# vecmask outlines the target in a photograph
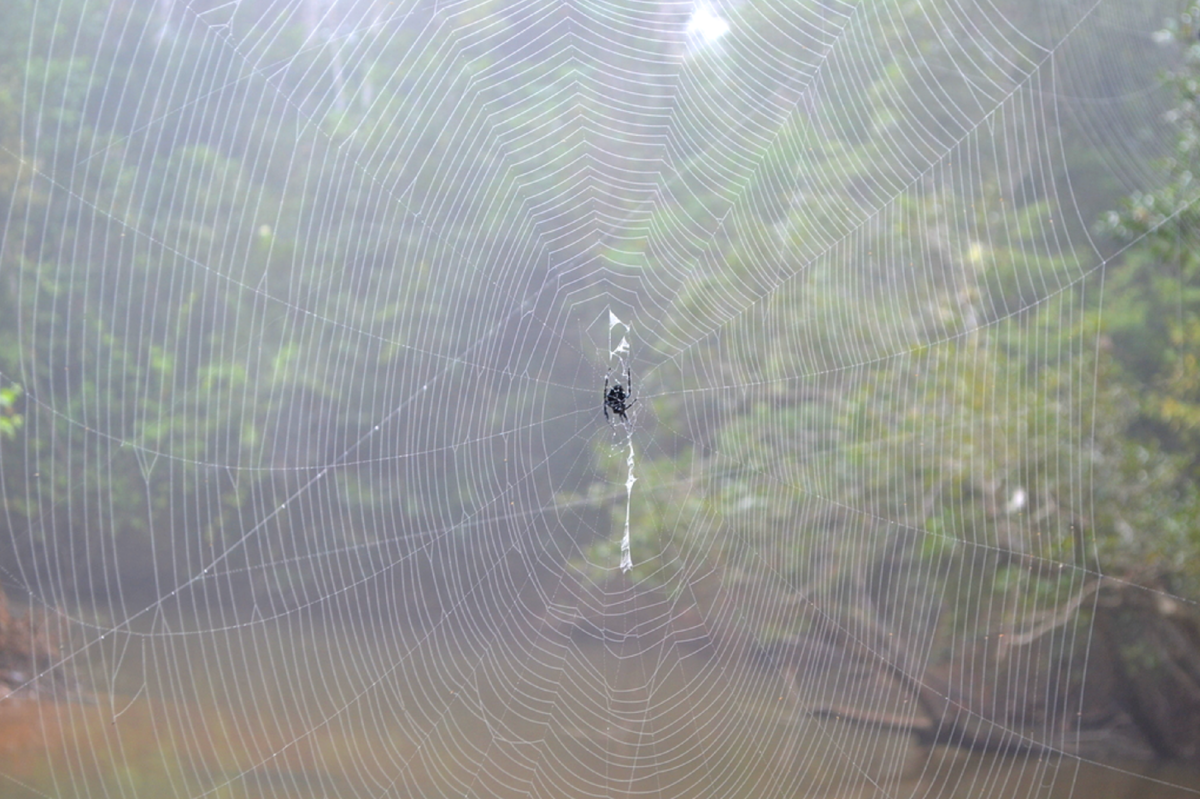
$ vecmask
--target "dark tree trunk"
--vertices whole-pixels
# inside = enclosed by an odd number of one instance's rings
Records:
[[[1200,763],[1200,626],[1195,612],[1164,593],[1138,586],[1122,585],[1103,591],[1097,608],[1096,627],[1105,655],[1110,658],[1116,675],[1117,699],[1160,758]]]

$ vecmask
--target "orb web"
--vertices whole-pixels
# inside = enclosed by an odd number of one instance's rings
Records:
[[[20,424],[0,430],[5,537],[0,584],[28,614],[32,667],[0,702],[24,748],[0,762],[5,791],[28,796],[700,796],[1089,796],[1099,783],[1195,794],[1187,776],[1154,774],[1089,739],[1105,662],[1096,607],[1112,585],[1143,601],[1195,606],[1185,593],[1111,577],[1095,525],[1112,498],[1096,495],[1105,441],[1104,279],[1125,251],[1101,241],[1095,221],[1126,195],[1161,185],[1172,129],[1156,71],[1179,53],[1151,36],[1175,7],[1118,3],[556,2],[277,0],[119,2],[32,0],[4,11],[0,147],[5,315],[0,410]]]

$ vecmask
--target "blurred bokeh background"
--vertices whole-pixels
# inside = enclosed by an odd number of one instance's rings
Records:
[[[1175,797],[1200,793],[1200,149],[1200,8],[1176,2],[688,0],[9,0],[0,7],[0,705],[0,796]]]

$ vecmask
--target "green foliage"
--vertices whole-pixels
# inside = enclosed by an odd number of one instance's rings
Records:
[[[604,218],[636,220],[691,259],[663,317],[677,324],[649,348],[683,355],[650,378],[656,450],[639,454],[631,524],[638,575],[661,583],[711,569],[776,596],[863,579],[853,565],[895,550],[946,571],[988,551],[1083,564],[1086,537],[1121,565],[1194,560],[1200,418],[1195,159],[1199,133],[1194,44],[1175,77],[1180,143],[1163,190],[1134,198],[1105,228],[1132,244],[1107,270],[1103,309],[1083,255],[1051,245],[1062,216],[1035,163],[1000,154],[948,170],[972,175],[970,190],[948,180],[940,162],[963,141],[982,154],[1022,150],[1030,116],[1056,120],[1027,85],[1058,36],[1034,0],[1005,9],[1024,37],[977,37],[970,22],[922,3],[829,19],[814,47],[869,30],[876,47],[814,51],[820,71],[802,94],[791,77],[761,72],[761,52],[793,53],[794,23],[778,4],[747,2],[723,46],[685,55],[669,37],[642,36],[663,11],[631,2],[618,16],[642,49],[611,47],[601,62],[564,53],[531,62],[528,47],[561,23],[476,6],[498,27],[479,41],[466,17],[412,18],[395,28],[356,27],[363,41],[347,60],[344,41],[267,14],[268,2],[204,5],[206,26],[180,26],[149,4],[59,3],[77,37],[25,0],[0,7],[0,206],[7,213],[0,272],[0,430],[10,537],[77,564],[120,562],[130,585],[155,586],[146,576],[187,574],[269,519],[275,568],[245,578],[292,595],[313,579],[306,553],[388,541],[380,517],[431,530],[470,513],[482,493],[463,479],[458,444],[527,424],[529,413],[567,416],[556,388],[573,378],[525,381],[529,335],[504,314],[541,296],[548,272],[534,267],[525,285],[496,285],[486,256],[535,263],[546,232],[578,229],[598,216],[596,196],[550,212],[529,201],[563,180],[559,165],[626,159],[631,174],[662,152],[633,145],[612,105],[657,103],[677,134],[655,212],[646,220],[604,196]],[[608,479],[583,498],[615,514],[591,559],[612,564],[624,519],[624,454],[602,447],[594,459]],[[615,228],[601,257],[613,268],[670,277],[640,237]],[[466,421],[395,386],[422,386],[436,373],[441,391],[478,388],[478,412]],[[1077,47],[1099,61],[1077,79],[1100,92],[1113,48],[1133,45],[1115,37]],[[467,363],[480,343],[512,359],[491,381],[466,375]],[[351,451],[355,464],[279,511],[315,469]],[[1002,596],[1038,592],[1008,567],[993,569],[993,589]],[[1086,169],[1071,178],[1076,195],[1101,203],[1104,178]],[[735,153],[760,161],[743,184],[724,182]],[[482,142],[537,142],[538,158],[479,147]],[[521,65],[518,87],[477,79]],[[180,75],[221,76],[201,94]],[[240,51],[209,37],[216,27],[251,49]],[[574,242],[555,252],[565,262],[590,252]],[[1082,163],[1103,164],[1108,156],[1080,147]],[[583,461],[567,446],[552,466]],[[1187,20],[1173,29],[1180,41],[1195,39]],[[1065,127],[1041,135],[1071,140]]]
[[[1193,5],[1169,21],[1159,40],[1180,42],[1181,62],[1164,76],[1177,101],[1166,117],[1178,132],[1173,153],[1163,164],[1166,182],[1154,191],[1135,193],[1101,219],[1098,229],[1126,246],[1107,272],[1103,305],[1096,314],[1106,361],[1102,374],[1108,392],[1125,410],[1118,422],[1106,421],[1101,477],[1108,501],[1099,503],[1103,552],[1126,568],[1164,572],[1174,581],[1200,586],[1200,396],[1200,212],[1196,204],[1200,191],[1194,176],[1200,172],[1200,45],[1196,40],[1200,7]]]
[[[1103,309],[1092,257],[1064,246],[1078,223],[1065,219],[1037,166],[1017,156],[1032,114],[1056,116],[1015,101],[990,110],[957,78],[963,64],[989,64],[987,80],[1014,88],[1042,57],[1035,46],[1007,54],[1016,71],[1005,75],[972,50],[974,37],[915,35],[930,48],[922,58],[844,68],[847,74],[870,75],[870,107],[843,108],[847,123],[814,130],[804,115],[791,116],[761,156],[765,165],[742,196],[778,197],[790,187],[789,214],[762,219],[746,213],[721,228],[676,300],[680,325],[659,346],[687,340],[686,357],[704,365],[705,376],[660,371],[665,398],[656,403],[654,438],[669,455],[641,465],[632,531],[636,574],[664,584],[711,569],[781,608],[797,595],[822,597],[829,612],[889,583],[865,573],[864,562],[880,563],[881,572],[917,569],[947,629],[963,635],[981,624],[1016,625],[1069,601],[1089,571],[1127,571],[1155,563],[1193,570],[1198,562],[1195,487],[1181,460],[1200,451],[1199,322],[1190,316],[1200,221],[1182,188],[1150,215],[1145,202],[1120,219],[1141,242],[1107,269]],[[929,141],[937,122],[950,143],[962,135],[981,154],[968,184],[944,179],[933,152],[881,150],[880,146]],[[687,222],[703,209],[665,207],[655,224],[687,242]],[[901,40],[930,22],[915,6],[895,30],[882,25],[877,38]],[[1104,178],[1084,168],[1070,180],[1091,203],[1103,196]],[[670,399],[674,391],[689,394],[688,437],[668,441],[681,408]],[[764,620],[758,634],[802,629],[803,617]],[[1159,263],[1140,251],[1154,247],[1172,252],[1168,270],[1124,265]],[[781,242],[782,263],[763,266],[764,242]],[[613,546],[623,522],[624,502],[606,502],[613,511]],[[599,454],[613,485],[622,480],[619,465]],[[919,118],[929,123],[922,135],[907,135],[904,126]],[[721,335],[704,337],[682,324],[696,321]],[[914,109],[955,108],[934,121]],[[1100,66],[1083,83],[1108,80]],[[598,548],[589,561],[616,562]],[[1036,31],[1036,9],[1029,5],[1029,31]],[[893,593],[883,604],[909,601]],[[1066,127],[1046,136],[1072,136]]]
[[[0,387],[0,438],[14,438],[23,425],[23,416],[15,409],[22,392],[20,385]]]

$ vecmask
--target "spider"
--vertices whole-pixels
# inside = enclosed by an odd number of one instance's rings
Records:
[[[605,389],[603,397],[603,408],[606,420],[612,423],[610,412],[628,423],[627,412],[638,399],[632,397],[633,389],[631,372],[627,366],[625,370],[626,382],[625,386],[618,380],[614,380],[610,383],[611,369],[605,380]]]

